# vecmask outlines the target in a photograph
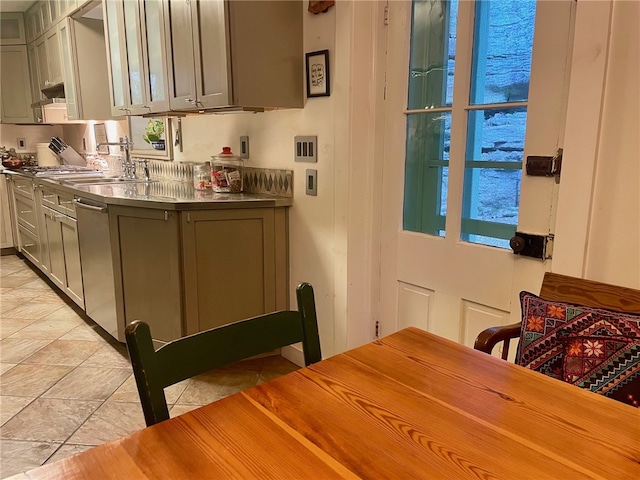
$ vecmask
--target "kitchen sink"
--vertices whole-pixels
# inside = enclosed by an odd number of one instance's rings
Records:
[[[86,185],[106,185],[111,184],[134,183],[152,183],[152,180],[136,179],[120,177],[103,177],[97,178],[76,178],[65,180],[63,180],[63,183],[71,185],[79,186]]]

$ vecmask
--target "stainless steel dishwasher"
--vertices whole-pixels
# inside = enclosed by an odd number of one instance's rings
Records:
[[[117,340],[118,334],[114,277],[109,228],[108,208],[106,204],[83,198],[73,200],[76,207],[79,245],[84,288],[85,311],[87,315]]]

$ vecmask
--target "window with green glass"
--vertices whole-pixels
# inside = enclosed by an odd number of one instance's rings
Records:
[[[535,0],[488,0],[474,2],[474,28],[472,32],[456,32],[458,1],[414,0],[412,12],[411,46],[407,116],[407,132],[403,226],[406,230],[441,236],[445,236],[448,172],[449,162],[464,163],[464,183],[462,203],[461,240],[469,242],[508,248],[508,240],[515,232],[518,219],[519,197],[527,113],[527,106],[535,14]],[[458,70],[470,72],[470,82],[459,82],[469,91],[453,91],[456,40],[463,43],[473,41],[472,65]],[[466,121],[453,123],[466,127],[466,134],[455,138],[465,138],[464,158],[450,158],[452,112],[466,116]],[[462,108],[452,108],[459,104],[453,102],[465,102]]]

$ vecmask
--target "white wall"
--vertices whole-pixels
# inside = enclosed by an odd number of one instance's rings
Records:
[[[559,199],[553,271],[640,289],[640,136],[640,113],[639,34],[640,2],[612,0],[593,2],[579,2],[577,6],[575,41],[569,97],[563,168]]]
[[[17,154],[36,153],[36,143],[49,143],[52,136],[60,136],[62,133],[62,127],[58,125],[55,126],[25,125],[0,124],[0,145],[4,146],[8,149],[15,148]],[[25,149],[18,149],[17,138],[23,138],[27,141]]]

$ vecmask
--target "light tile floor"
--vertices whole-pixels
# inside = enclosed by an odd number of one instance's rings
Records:
[[[0,256],[0,478],[14,475],[43,464],[53,462],[146,427],[125,346],[115,341],[76,307],[68,303],[22,259],[14,255]],[[165,390],[171,416],[175,416],[262,382],[293,371],[298,367],[277,355],[243,362],[184,381]]]

